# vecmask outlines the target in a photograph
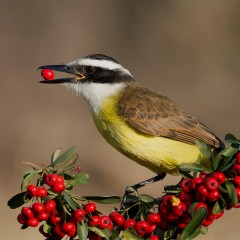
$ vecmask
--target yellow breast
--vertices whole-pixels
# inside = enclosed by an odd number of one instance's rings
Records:
[[[115,148],[122,153],[131,159],[157,173],[162,172],[173,174],[178,174],[177,167],[183,163],[193,163],[198,161],[199,152],[198,148],[194,145],[187,144],[182,142],[162,137],[147,135],[136,130],[118,115],[118,110],[117,105],[120,95],[115,95],[106,99],[103,104],[101,109],[98,114],[93,114],[93,116],[96,126],[105,139]]]

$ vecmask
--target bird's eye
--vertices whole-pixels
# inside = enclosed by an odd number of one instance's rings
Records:
[[[95,70],[95,68],[91,66],[86,66],[85,68],[85,72],[89,74],[92,74]]]

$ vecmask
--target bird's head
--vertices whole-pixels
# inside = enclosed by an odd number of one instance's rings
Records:
[[[96,112],[99,108],[106,97],[116,94],[120,90],[134,81],[133,77],[129,71],[120,64],[114,59],[105,55],[101,54],[91,54],[66,64],[60,65],[47,65],[39,67],[39,69],[49,69],[54,71],[58,71],[68,73],[73,75],[72,77],[68,78],[55,79],[50,81],[41,81],[41,83],[52,84],[60,84],[65,86],[71,90],[78,95],[82,95],[86,100],[89,104],[92,110]]]

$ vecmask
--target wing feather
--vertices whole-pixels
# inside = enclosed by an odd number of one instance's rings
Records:
[[[197,139],[203,140],[204,141],[213,147],[220,147],[224,145],[220,139],[209,129],[195,118],[189,115],[179,108],[175,103],[165,96],[142,87],[129,85],[125,90],[119,101],[119,115],[125,119],[127,123],[134,127],[137,130],[143,133],[155,136],[161,136],[188,143],[194,144]]]

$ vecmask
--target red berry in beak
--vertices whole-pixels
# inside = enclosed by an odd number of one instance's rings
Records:
[[[48,80],[53,80],[54,78],[54,72],[52,70],[48,69],[44,69],[41,71],[41,75],[44,79],[50,81]]]

